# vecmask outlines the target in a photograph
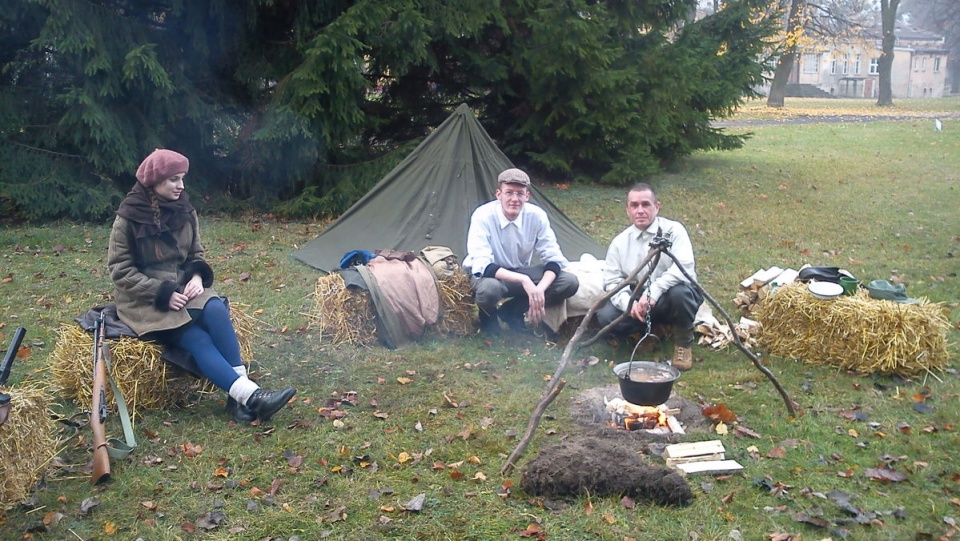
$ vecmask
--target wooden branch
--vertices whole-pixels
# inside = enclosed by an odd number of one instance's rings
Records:
[[[547,395],[542,397],[534,411],[529,422],[526,430],[520,441],[503,466],[500,471],[501,475],[509,475],[515,465],[516,461],[525,450],[532,439],[544,412],[549,405],[561,391],[565,384],[565,380],[560,380],[550,391]]]
[[[633,302],[642,294],[643,286],[649,278],[659,262],[660,252],[659,248],[653,248],[648,253],[646,257],[620,282],[597,301],[591,311],[599,309],[617,292],[629,284],[634,282],[635,278],[645,266],[647,269],[641,280],[635,280],[637,285],[631,294],[628,304],[628,309],[607,325],[598,331],[596,335],[580,344],[578,348],[590,346],[603,337],[620,322],[630,317],[629,309]],[[588,313],[583,320],[589,322],[592,313]],[[650,261],[654,261],[652,265],[647,266]]]
[[[795,418],[798,417],[796,409],[797,403],[793,401],[778,380],[770,370],[761,363],[758,357],[743,344],[736,330],[736,326],[726,311],[720,306],[718,302],[703,289],[698,282],[691,277],[668,248],[663,247],[662,252],[672,259],[678,268],[691,284],[694,287],[722,314],[732,332],[733,341],[737,348],[747,356],[758,370],[759,370],[769,379],[783,399],[789,414]]]
[[[580,347],[580,341],[596,312],[613,294],[633,281],[642,268],[651,260],[659,261],[659,250],[655,249],[650,251],[637,267],[613,289],[609,291],[592,305],[577,328],[572,338],[568,341],[554,374],[539,398],[538,403],[528,423],[527,429],[501,469],[501,475],[508,475],[514,467],[516,461],[523,453],[533,437],[545,410],[556,397],[565,384],[565,380],[561,377],[568,364],[573,352]],[[605,328],[586,344],[593,343],[615,324],[629,314],[622,314],[619,318]],[[639,283],[645,283],[651,272],[650,268]],[[636,287],[631,296],[632,300],[635,296],[641,287]]]

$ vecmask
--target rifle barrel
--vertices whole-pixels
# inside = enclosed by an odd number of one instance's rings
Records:
[[[5,385],[9,377],[13,362],[15,359],[23,339],[26,333],[26,329],[23,327],[18,327],[15,332],[11,343],[0,366],[0,385]]]
[[[105,431],[105,423],[107,416],[106,393],[107,374],[105,362],[103,358],[104,324],[103,312],[94,330],[93,373],[92,412],[90,418],[90,424],[93,434],[93,473],[91,483],[100,484],[110,480],[111,471]]]

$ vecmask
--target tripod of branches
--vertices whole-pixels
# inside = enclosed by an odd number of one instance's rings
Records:
[[[652,239],[648,254],[624,279],[593,304],[567,344],[557,368],[541,395],[528,422],[526,430],[500,471],[501,475],[508,475],[515,466],[517,461],[531,441],[546,409],[559,394],[566,382],[562,375],[566,368],[574,351],[592,344],[607,334],[618,323],[629,316],[629,310],[625,312],[612,322],[598,331],[596,335],[586,341],[582,340],[590,321],[598,310],[617,292],[625,287],[634,286],[628,306],[641,294],[652,271],[657,265],[662,254],[671,258],[692,286],[717,310],[722,314],[731,329],[735,328],[733,320],[714,298],[705,291],[700,284],[688,274],[670,251],[670,242],[662,237]],[[798,404],[792,400],[787,392],[772,372],[762,364],[758,356],[747,348],[736,332],[732,332],[733,342],[740,351],[749,358],[753,365],[771,381],[783,400],[790,416],[796,419]]]

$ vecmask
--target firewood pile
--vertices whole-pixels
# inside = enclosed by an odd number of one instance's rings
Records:
[[[749,315],[758,308],[771,292],[779,286],[795,282],[798,272],[792,269],[784,269],[774,266],[767,269],[762,269],[742,281],[739,285],[739,291],[734,299],[734,303],[744,315]]]
[[[741,342],[747,347],[752,349],[756,347],[757,343],[756,337],[760,329],[760,325],[757,321],[742,317],[732,330],[728,324],[720,322],[714,318],[708,321],[700,321],[694,329],[699,336],[697,344],[719,350],[726,348],[734,339],[732,333],[736,332]]]

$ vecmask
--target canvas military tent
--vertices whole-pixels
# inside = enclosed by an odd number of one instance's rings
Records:
[[[514,166],[494,143],[466,104],[460,106],[408,156],[327,229],[292,255],[297,259],[326,273],[337,269],[342,256],[349,251],[387,249],[418,252],[426,246],[448,246],[462,260],[465,256],[465,245],[470,216],[477,206],[494,198],[498,173]],[[605,257],[605,249],[576,225],[535,188],[531,187],[531,201],[546,210],[565,256],[572,260],[579,259],[584,252],[599,258]]]

